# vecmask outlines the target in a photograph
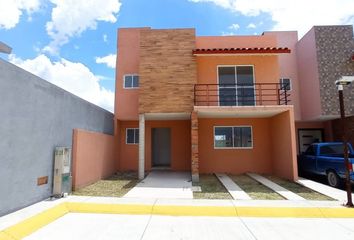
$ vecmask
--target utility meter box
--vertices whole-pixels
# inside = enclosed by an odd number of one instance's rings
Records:
[[[55,150],[54,168],[53,181],[53,196],[57,197],[61,197],[66,193],[71,193],[72,187],[71,160],[71,148],[63,147],[56,147]]]

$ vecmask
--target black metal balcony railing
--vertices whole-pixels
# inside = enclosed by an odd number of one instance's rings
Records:
[[[290,96],[287,84],[273,83],[256,83],[254,84],[198,84],[194,85],[194,102],[195,106],[246,106],[269,105],[286,105],[290,102],[289,97]]]

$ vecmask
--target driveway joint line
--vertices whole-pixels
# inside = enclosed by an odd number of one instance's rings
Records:
[[[140,238],[140,240],[142,240],[144,237],[146,231],[150,223],[153,216],[153,210],[156,204],[158,199],[155,199],[153,204],[152,205],[150,215],[146,225],[142,234]]]
[[[248,231],[252,237],[256,240],[258,240],[258,239],[247,225],[240,216],[239,216],[237,207],[233,201],[231,200],[230,200],[232,205],[233,205],[234,208],[236,213],[236,217],[241,221],[242,225],[244,225],[244,226]]]

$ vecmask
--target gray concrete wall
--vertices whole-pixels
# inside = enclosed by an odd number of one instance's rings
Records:
[[[0,216],[49,197],[52,191],[52,176],[54,156],[54,147],[59,146],[67,146],[72,147],[72,139],[73,129],[77,128],[109,134],[113,134],[113,114],[74,95],[0,58]],[[37,186],[37,178],[43,176],[49,176],[48,184]]]

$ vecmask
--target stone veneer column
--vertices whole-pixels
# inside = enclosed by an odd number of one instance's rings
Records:
[[[191,114],[191,166],[192,182],[199,182],[199,160],[198,141],[198,117],[197,112],[193,111]]]
[[[145,164],[145,118],[144,114],[139,114],[139,159],[138,172],[138,176],[140,180],[144,179],[144,175],[145,169],[144,170]]]

